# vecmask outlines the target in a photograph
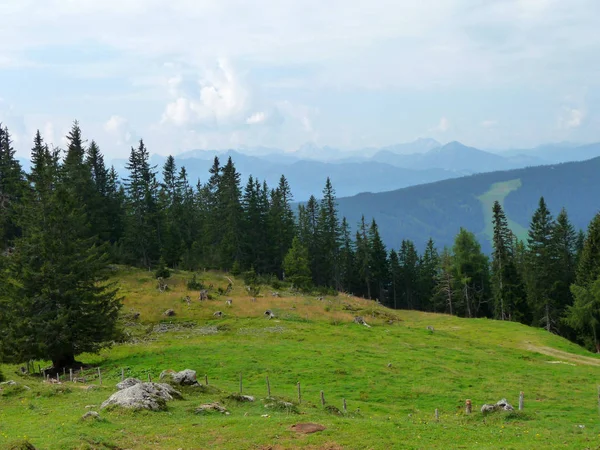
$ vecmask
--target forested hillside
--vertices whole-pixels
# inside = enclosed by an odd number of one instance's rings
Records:
[[[250,292],[262,283],[277,283],[295,292],[318,292],[334,295],[342,290],[392,307],[517,321],[555,332],[593,348],[600,348],[600,214],[589,213],[590,227],[582,223],[587,211],[596,210],[598,186],[595,176],[600,160],[475,176],[388,193],[337,200],[332,180],[325,178],[321,200],[313,197],[293,211],[293,195],[284,174],[275,187],[251,176],[243,181],[231,158],[224,163],[215,157],[204,183],[190,184],[186,169],[169,156],[161,169],[149,165],[149,151],[142,140],[131,150],[124,181],[105,165],[101,150],[93,140],[88,146],[76,121],[69,134],[65,151],[48,148],[39,132],[33,142],[30,171],[25,173],[15,158],[8,129],[0,131],[0,235],[2,244],[0,306],[0,356],[18,362],[42,357],[51,359],[57,368],[71,364],[78,353],[97,350],[113,341],[121,302],[113,286],[103,282],[109,262],[146,268],[159,278],[159,287],[173,268],[190,270],[219,269],[243,277]],[[491,259],[483,250],[473,230],[489,234],[492,244]],[[510,202],[524,193],[537,204],[519,209]],[[387,245],[381,233],[390,233],[393,226],[399,238],[396,245]],[[518,233],[509,227],[511,211],[524,224]],[[578,222],[574,226],[569,215],[572,206]],[[576,229],[586,227],[588,235]]]
[[[486,211],[491,211],[492,203],[486,202],[486,193],[490,192],[495,184],[518,181],[519,187],[507,191],[501,201],[508,217],[526,230],[540,197],[544,196],[550,210],[556,215],[563,206],[567,209],[571,220],[576,229],[585,229],[592,218],[600,209],[598,198],[600,191],[600,157],[586,161],[480,174],[382,193],[366,193],[338,200],[340,212],[353,226],[363,216],[376,218],[383,240],[389,246],[398,247],[404,238],[412,240],[422,250],[429,238],[433,238],[439,248],[452,244],[454,237],[461,227],[475,233],[487,254],[491,251],[491,236],[486,231]]]

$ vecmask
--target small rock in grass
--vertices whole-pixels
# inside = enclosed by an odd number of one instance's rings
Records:
[[[216,412],[223,414],[228,415],[230,414],[226,408],[221,405],[217,402],[213,402],[215,403],[211,403],[202,405],[195,410],[196,415],[197,414],[204,414]]]
[[[100,419],[100,415],[95,411],[88,411],[82,416],[82,420],[98,420]]]
[[[240,402],[254,402],[255,400],[256,399],[252,396],[239,394],[235,393],[237,394],[232,394],[227,397],[227,399],[234,400]]]

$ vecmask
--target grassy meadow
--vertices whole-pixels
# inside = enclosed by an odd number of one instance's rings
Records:
[[[217,296],[217,287],[225,288],[230,281],[219,273],[199,273],[204,284],[213,284],[210,301],[198,302],[198,291],[188,291],[186,284],[193,274],[177,271],[168,281],[170,289],[160,294],[152,273],[120,267],[114,274],[124,300],[122,325],[126,341],[95,355],[79,355],[85,366],[86,383],[45,384],[39,376],[19,375],[18,366],[0,366],[7,380],[17,381],[17,386],[0,386],[0,448],[8,448],[17,440],[27,440],[39,449],[276,449],[299,448],[321,449],[458,448],[600,448],[600,421],[597,386],[600,382],[600,357],[547,332],[518,324],[481,319],[467,319],[409,311],[391,311],[366,300],[340,295],[333,297],[299,296],[282,289],[278,298],[271,295],[274,289],[266,285],[253,303],[241,279],[231,277],[233,292]],[[195,369],[202,384],[205,375],[217,391],[182,388],[184,399],[169,402],[167,411],[157,412],[98,409],[113,392],[122,374],[155,381],[163,369]],[[301,383],[302,400],[296,413],[267,409],[265,405],[267,375],[272,395],[297,403],[297,382]],[[479,411],[481,405],[505,398],[517,408],[519,391],[525,391],[525,411],[495,413],[484,417]],[[218,401],[227,407],[231,415],[198,415],[193,412],[201,404]],[[308,422],[325,425],[325,431],[304,435],[289,428],[294,424]],[[239,403],[225,397],[240,390],[240,373],[243,381],[243,393],[257,397],[255,403]],[[99,411],[102,420],[84,421],[80,417],[89,410]],[[362,315],[371,328],[352,323],[354,315]],[[473,414],[464,414],[465,399],[472,399]],[[269,308],[277,317],[269,321],[263,314]],[[168,308],[175,310],[174,318],[161,315]],[[348,411],[339,413],[329,405],[341,410],[345,398]],[[102,386],[97,377],[97,367],[102,370]],[[326,408],[321,405],[320,391],[324,392]],[[193,301],[189,307],[183,299],[188,294]],[[222,311],[225,317],[215,318],[213,312]]]

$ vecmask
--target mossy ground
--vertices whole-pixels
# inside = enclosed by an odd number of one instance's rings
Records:
[[[337,296],[319,300],[314,296],[297,296],[280,289],[281,297],[271,297],[271,288],[263,287],[263,296],[252,303],[241,280],[235,278],[233,292],[202,303],[185,287],[191,273],[175,273],[169,281],[170,291],[159,293],[151,273],[121,267],[114,275],[124,297],[124,316],[135,310],[141,317],[123,320],[129,341],[97,354],[78,357],[87,364],[88,384],[43,384],[39,377],[18,375],[18,366],[1,366],[6,377],[20,384],[0,390],[0,447],[24,438],[40,449],[130,449],[134,448],[187,449],[271,449],[296,448],[333,449],[444,448],[600,448],[600,425],[597,395],[600,359],[576,345],[540,330],[518,324],[481,319],[467,319],[409,311],[389,311],[366,300]],[[114,391],[123,367],[127,376],[157,379],[162,369],[195,369],[201,382],[207,373],[210,385],[220,388],[220,392],[183,388],[184,400],[170,402],[165,412],[101,411],[98,406]],[[525,392],[525,411],[482,416],[479,407],[505,397],[516,407],[520,390]],[[267,374],[273,396],[297,402],[297,382],[301,382],[302,398],[298,413],[265,408]],[[307,435],[298,434],[289,427],[302,421],[324,424],[326,431]],[[193,413],[198,406],[217,400],[228,408],[231,415]],[[239,375],[243,375],[243,393],[256,396],[256,403],[228,401],[227,395],[239,391]],[[326,403],[341,409],[344,398],[348,407],[346,415],[336,416],[320,405],[320,391],[324,391]],[[226,287],[229,282],[222,274],[203,273],[200,278],[216,287]],[[81,421],[82,414],[91,409],[101,412],[102,421]],[[89,391],[84,386],[99,384],[91,367],[102,368],[103,385]],[[371,328],[352,323],[353,315],[363,315]],[[473,400],[473,415],[464,415],[465,399]],[[267,307],[275,312],[276,319],[268,320],[262,315]],[[161,316],[168,307],[177,313],[172,319]],[[189,308],[182,299],[188,294],[194,300]],[[217,309],[226,313],[222,319],[212,317]],[[227,298],[234,299],[231,308],[224,304]],[[433,418],[436,407],[439,411],[439,423]],[[160,322],[166,324],[160,330],[154,326]]]

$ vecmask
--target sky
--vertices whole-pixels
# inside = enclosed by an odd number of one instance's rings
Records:
[[[595,0],[215,0],[1,0],[0,5],[0,121],[10,129],[18,154],[28,156],[34,132],[39,129],[47,142],[60,147],[74,119],[79,120],[85,139],[95,139],[109,158],[125,157],[141,137],[152,154],[176,154],[192,149],[219,149],[264,146],[292,151],[307,142],[346,149],[383,146],[429,136],[443,143],[455,140],[481,148],[523,148],[551,142],[566,141],[586,143],[600,140],[600,2]]]

